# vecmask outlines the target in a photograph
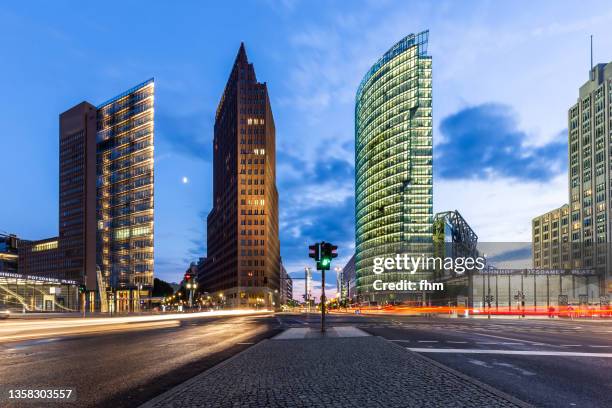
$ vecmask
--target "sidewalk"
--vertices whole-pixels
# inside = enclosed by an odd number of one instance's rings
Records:
[[[332,328],[327,336],[321,336],[315,329],[289,329],[273,339],[263,341],[144,404],[141,408],[172,407],[421,407],[434,406],[457,407],[525,407],[530,406],[488,386],[381,338],[368,335],[356,328]]]

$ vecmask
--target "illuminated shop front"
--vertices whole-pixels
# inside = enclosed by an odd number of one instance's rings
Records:
[[[60,312],[79,311],[79,302],[78,285],[76,281],[8,272],[0,272],[0,305],[13,310],[33,312],[45,312],[49,311]]]

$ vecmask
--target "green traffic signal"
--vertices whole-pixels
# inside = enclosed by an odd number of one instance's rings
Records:
[[[331,260],[328,258],[324,258],[321,260],[321,264],[324,266],[328,266],[330,264]]]

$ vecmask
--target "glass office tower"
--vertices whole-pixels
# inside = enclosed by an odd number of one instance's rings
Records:
[[[432,61],[427,52],[428,30],[417,34],[410,34],[392,47],[372,66],[363,79],[356,94],[355,118],[356,168],[356,269],[359,300],[383,303],[411,298],[410,293],[376,291],[373,286],[374,280],[381,279],[386,282],[395,282],[405,279],[424,279],[430,276],[428,271],[420,271],[414,276],[401,271],[389,271],[379,275],[373,275],[373,257],[391,257],[398,253],[425,254],[431,250],[433,213],[432,196]]]
[[[138,309],[140,296],[145,296],[153,284],[154,250],[153,230],[154,200],[154,154],[153,150],[154,134],[154,80],[150,79],[97,107],[97,218],[98,240],[97,263],[108,283],[114,290],[114,302],[118,311]]]

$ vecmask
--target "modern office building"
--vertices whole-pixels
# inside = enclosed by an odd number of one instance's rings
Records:
[[[278,228],[278,195],[276,187],[275,144],[275,127],[266,83],[257,82],[253,64],[249,63],[245,49],[242,43],[216,112],[213,145],[213,207],[207,218],[207,259],[199,275],[202,289],[214,296],[223,296],[227,307],[257,307],[263,302],[269,309],[279,302],[280,276],[280,248]]]
[[[59,246],[58,250],[61,254],[61,274],[63,278],[83,282],[89,290],[96,290],[96,118],[96,107],[86,102],[82,102],[60,115],[59,126],[59,182]]]
[[[59,236],[35,241],[21,240],[19,244],[19,273],[78,284],[84,284],[89,292],[88,301],[90,309],[98,308],[97,304],[106,305],[110,292],[114,300],[111,307],[116,311],[137,310],[143,296],[148,296],[153,284],[153,158],[154,114],[153,109],[154,83],[151,79],[96,107],[88,102],[82,102],[60,115],[59,134]]]
[[[612,132],[612,62],[607,64],[598,64],[590,69],[589,78],[580,88],[577,103],[568,109],[569,181],[568,205],[560,208],[559,228],[553,228],[555,210],[532,220],[534,248],[533,258],[534,264],[544,267],[555,264],[557,256],[554,252],[558,242],[563,245],[565,239],[569,241],[569,262],[572,268],[594,269],[600,278],[600,286],[603,302],[609,301],[612,290],[610,244],[612,240],[612,196],[612,141],[610,136]],[[547,225],[547,214],[551,223],[548,238],[544,229]],[[549,241],[551,248],[547,260],[546,251]],[[568,263],[561,252],[561,263]],[[562,221],[567,222],[567,228],[563,228]]]
[[[390,257],[400,253],[427,253],[432,241],[433,206],[432,201],[432,58],[427,54],[428,30],[420,33],[408,35],[388,50],[368,71],[361,82],[356,95],[355,117],[356,209],[356,263],[357,288],[361,301],[384,303],[390,301],[400,301],[404,297],[410,297],[410,293],[378,292],[373,289],[373,281],[378,279],[393,282],[409,278],[407,273],[400,271],[388,271],[381,275],[374,275],[372,271],[374,256]],[[427,271],[421,271],[409,276],[413,279],[427,279],[431,273]]]
[[[97,238],[97,263],[104,277],[114,292],[117,310],[138,308],[139,299],[149,294],[153,284],[154,262],[154,80],[150,79],[102,104],[97,107]]]

